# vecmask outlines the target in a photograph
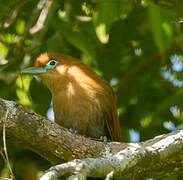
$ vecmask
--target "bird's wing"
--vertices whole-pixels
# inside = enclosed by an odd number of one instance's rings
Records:
[[[117,112],[116,104],[114,103],[115,104],[110,104],[110,109],[108,109],[106,113],[105,120],[109,134],[110,136],[113,141],[120,141],[120,125]],[[113,92],[112,91],[112,95],[113,101],[111,102],[115,102],[116,97],[115,96]]]

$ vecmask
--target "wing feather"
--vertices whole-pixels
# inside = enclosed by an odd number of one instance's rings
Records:
[[[112,94],[112,101],[110,105],[109,103],[109,106],[106,112],[105,122],[110,136],[111,138],[111,140],[116,141],[120,141],[120,125],[118,116],[117,111],[116,102],[115,104],[116,100],[116,97],[114,93],[111,88]]]

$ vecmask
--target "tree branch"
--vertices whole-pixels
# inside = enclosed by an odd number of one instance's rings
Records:
[[[183,170],[183,163],[182,159],[183,151],[183,131],[178,131],[165,135],[159,136],[151,140],[147,141],[143,143],[131,143],[124,149],[115,154],[110,154],[110,153],[103,157],[97,158],[89,158],[81,160],[74,160],[70,162],[55,166],[49,169],[39,180],[48,180],[55,179],[61,176],[70,174],[70,179],[74,175],[76,179],[86,179],[86,177],[99,177],[104,178],[110,174],[112,174],[114,179],[130,179],[128,180],[137,179],[152,178],[161,176],[165,176],[176,173]]]
[[[75,134],[73,134],[68,130],[60,126],[33,112],[27,108],[12,101],[7,101],[0,98],[0,129],[2,132],[3,119],[6,111],[8,110],[6,121],[6,130],[8,137],[21,143],[22,143],[45,158],[53,164],[64,162],[77,158],[81,158],[96,157],[100,156],[100,152],[105,146],[105,144],[101,142],[91,140],[82,136]]]
[[[175,131],[171,133],[155,137],[155,138],[144,142],[136,143],[129,143],[111,142],[105,143],[97,141],[75,134],[73,134],[68,130],[60,126],[33,112],[27,108],[13,102],[0,99],[0,130],[2,133],[3,120],[7,113],[6,124],[6,130],[7,136],[11,139],[19,141],[54,164],[58,163],[69,162],[60,165],[54,166],[43,175],[41,180],[50,179],[54,179],[62,175],[69,175],[69,179],[86,179],[86,177],[99,177],[109,179],[113,178],[116,179],[140,179],[172,175],[183,170],[183,163],[182,159],[183,155],[183,130]]]

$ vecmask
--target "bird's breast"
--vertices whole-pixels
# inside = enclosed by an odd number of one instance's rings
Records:
[[[73,87],[72,84],[68,84],[67,89],[67,90],[60,91],[60,93],[53,97],[53,105],[55,117],[55,121],[60,125],[67,128],[71,128],[81,134],[83,134],[92,137],[96,137],[98,138],[105,135],[105,125],[103,116],[102,107],[101,103],[96,94],[89,92],[82,88],[79,89],[79,90]]]

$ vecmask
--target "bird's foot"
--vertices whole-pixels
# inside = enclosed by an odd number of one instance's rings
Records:
[[[105,136],[101,136],[100,139],[102,141],[105,143],[109,142],[108,141],[107,137]]]
[[[111,141],[109,138],[108,140],[106,136],[102,136],[98,139],[99,138],[89,137],[92,141],[93,140],[98,141],[106,143]]]
[[[79,132],[77,130],[70,128],[69,127],[69,131],[72,133],[78,134],[77,133]]]

